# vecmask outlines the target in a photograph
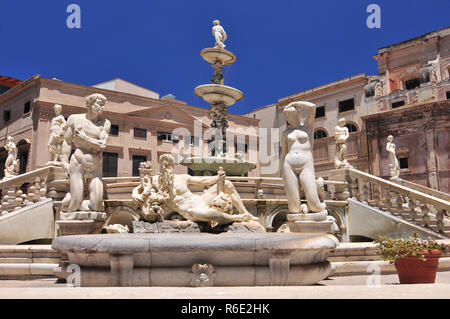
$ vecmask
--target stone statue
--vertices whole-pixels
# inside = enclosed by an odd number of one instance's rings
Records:
[[[334,135],[336,144],[335,165],[335,169],[346,168],[353,168],[348,162],[346,158],[346,142],[349,136],[349,132],[347,127],[345,125],[345,119],[340,117],[339,121],[339,125],[334,128]]]
[[[399,164],[396,155],[396,146],[393,142],[393,135],[388,135],[387,140],[386,149],[389,155],[389,157],[390,165],[389,163],[391,180],[399,180],[400,170]]]
[[[283,173],[284,185],[288,201],[288,206],[290,213],[295,214],[312,212],[315,213],[326,213],[326,204],[319,199],[317,183],[315,178],[315,174],[312,151],[313,145],[313,135],[315,112],[316,105],[311,102],[292,102],[284,108],[284,112],[288,126],[281,136]],[[307,205],[301,204],[300,186],[303,190],[307,201]],[[302,116],[305,111],[307,116]]]
[[[106,228],[107,233],[129,233],[129,229],[127,225],[117,224],[112,224],[114,225],[110,225],[107,227]]]
[[[50,165],[54,165],[58,166],[62,165],[61,161],[62,153],[62,145],[64,140],[64,136],[66,128],[66,120],[61,114],[62,109],[61,105],[54,105],[54,109],[56,117],[52,119],[51,126],[50,128],[51,132],[48,144],[50,159],[50,161],[46,164]]]
[[[383,95],[383,83],[381,81],[377,81],[377,83],[375,85],[375,97],[382,97]]]
[[[139,207],[140,211],[140,215],[144,220],[149,222],[162,221],[164,220],[164,211],[161,206],[166,202],[168,195],[161,191],[157,193],[152,183],[152,179],[151,177],[152,173],[151,164],[150,162],[144,162],[140,164],[139,170],[140,174],[140,184],[132,190],[132,199],[136,202]]]
[[[7,136],[7,143],[4,148],[8,151],[8,155],[6,160],[5,163],[4,175],[4,179],[7,179],[15,176],[18,175],[19,169],[19,161],[17,158],[18,153],[18,149],[11,136]]]
[[[217,176],[191,176],[186,174],[174,175],[174,159],[170,154],[165,154],[160,157],[160,175],[152,177],[151,182],[159,193],[163,193],[167,194],[167,200],[165,205],[177,212],[186,219],[193,222],[207,222],[213,227],[220,225],[230,224],[234,222],[241,222],[255,220],[259,220],[247,211],[239,195],[231,182],[225,180],[225,172],[220,169]],[[197,185],[210,188],[200,195],[194,194],[188,188],[189,185]],[[239,214],[231,214],[235,206]]]
[[[80,214],[77,212],[104,212],[103,198],[102,167],[102,153],[106,146],[111,124],[109,120],[103,119],[101,117],[107,98],[100,94],[92,94],[86,98],[87,114],[75,114],[70,116],[67,121],[67,126],[62,148],[62,164],[69,177],[70,183],[70,191],[63,200],[63,210],[68,212],[64,215],[66,219],[96,219],[97,215],[104,216],[104,214]],[[89,190],[89,199],[83,200],[85,181]],[[76,149],[71,157],[72,149]]]
[[[225,47],[224,43],[227,38],[227,35],[225,31],[221,25],[219,20],[214,20],[213,22],[214,26],[212,29],[212,33],[215,38],[216,43],[215,44],[215,48],[219,48],[224,49]]]

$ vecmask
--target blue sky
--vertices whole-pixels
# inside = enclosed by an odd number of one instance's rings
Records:
[[[227,48],[237,55],[237,61],[230,67],[224,67],[225,83],[244,92],[245,98],[229,108],[230,113],[243,114],[253,109],[276,102],[279,98],[358,73],[377,74],[377,66],[373,56],[379,48],[439,29],[450,26],[450,0],[370,0],[319,0],[311,1],[289,0],[267,1],[150,0],[105,1],[97,0],[56,0],[26,1],[17,0],[2,2],[0,9],[0,75],[11,76],[24,80],[35,74],[85,85],[91,85],[119,77],[165,95],[170,93],[191,105],[208,107],[207,103],[194,95],[193,91],[196,86],[210,82],[213,70],[199,55],[200,49],[214,45],[211,29],[213,20],[219,18],[228,35]],[[71,2],[81,6],[81,29],[68,29],[66,8]],[[368,29],[366,8],[371,2],[381,6],[381,29]]]

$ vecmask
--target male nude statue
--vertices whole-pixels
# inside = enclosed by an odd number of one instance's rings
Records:
[[[62,148],[62,164],[69,176],[70,182],[70,192],[63,201],[63,210],[65,206],[68,213],[80,211],[104,212],[103,197],[103,185],[101,180],[102,174],[102,153],[106,146],[111,124],[109,120],[100,118],[106,101],[106,97],[100,94],[92,94],[86,98],[87,114],[75,114],[70,116],[67,121],[67,127]],[[84,180],[87,181],[89,189],[89,200],[83,200]],[[70,156],[73,147],[76,151]]]
[[[259,220],[247,211],[239,195],[231,182],[225,180],[225,172],[220,170],[218,176],[192,176],[185,174],[175,175],[173,171],[174,167],[174,160],[171,155],[165,154],[160,157],[160,176],[152,176],[152,184],[161,192],[168,194],[166,205],[180,214],[186,219],[194,222],[199,221],[208,222],[213,226],[227,224],[235,222],[241,222],[255,220]],[[188,188],[189,185],[199,185],[205,187],[210,187],[207,191],[200,195],[194,194]],[[231,205],[235,207],[240,214],[236,215],[231,214],[229,209]]]
[[[227,38],[227,35],[225,31],[221,25],[219,20],[214,20],[213,22],[214,26],[212,29],[212,33],[215,38],[216,44],[215,43],[215,48],[220,48],[224,49],[225,47],[224,43]]]
[[[18,153],[18,149],[11,136],[7,136],[7,143],[4,148],[8,151],[8,155],[6,160],[5,163],[4,175],[6,178],[9,177],[17,175],[17,174],[19,170],[19,161],[17,158]]]
[[[61,105],[55,104],[54,109],[56,117],[52,119],[51,124],[51,128],[50,126],[51,133],[48,144],[50,160],[47,164],[56,165],[61,165],[62,147],[66,126],[66,120],[61,114],[62,109]]]
[[[340,124],[334,128],[334,135],[336,144],[335,163],[335,169],[346,168],[353,168],[346,159],[346,142],[349,137],[349,133],[348,129],[345,125],[345,118],[340,118],[338,122]]]

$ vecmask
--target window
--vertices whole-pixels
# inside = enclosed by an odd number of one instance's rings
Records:
[[[190,138],[187,136],[185,136],[185,145],[198,146],[199,146],[199,137],[194,136],[190,136]]]
[[[6,122],[10,121],[11,112],[10,110],[6,110],[4,111],[3,112],[3,120]]]
[[[246,144],[239,143],[235,143],[234,148],[235,146],[235,153],[246,153],[244,154],[248,153],[248,145]]]
[[[405,105],[405,101],[400,101],[392,103],[391,107],[394,109],[395,108],[401,107],[401,106]]]
[[[405,81],[405,88],[408,90],[415,89],[413,88],[420,87],[420,82],[419,78],[414,78],[416,79],[410,79],[412,80]]]
[[[314,138],[315,140],[318,139],[326,138],[327,137],[327,133],[323,130],[320,129],[318,130],[314,133]]]
[[[19,151],[18,157],[19,159],[19,174],[23,174],[26,173],[27,166],[28,160],[28,154],[29,156],[28,150],[24,151]]]
[[[350,123],[345,125],[348,129],[349,133],[356,132],[358,131],[356,126],[353,124]]]
[[[325,106],[319,106],[321,107],[317,107],[316,110],[315,118],[320,118],[325,117]]]
[[[345,112],[348,111],[353,110],[355,109],[355,105],[353,97],[352,99],[344,100],[345,101],[340,101],[338,105],[339,105],[339,113]]]
[[[26,114],[30,112],[31,110],[31,102],[26,102],[24,105],[24,112],[22,113]]]
[[[111,126],[110,133],[111,136],[118,136],[119,134],[119,125],[112,124]]]
[[[142,138],[146,139],[147,137],[147,130],[145,129],[138,128],[134,128],[134,137],[137,138]]]
[[[408,158],[406,157],[404,158],[399,158],[399,161],[400,169],[408,169],[409,167],[408,162]]]
[[[450,91],[447,91],[446,94],[446,98],[449,99],[450,99]]]
[[[132,160],[132,176],[139,176],[139,169],[140,163],[148,161],[146,156],[138,155],[133,155]]]
[[[117,177],[118,165],[118,153],[112,153],[104,152],[103,155],[103,169],[102,174],[103,172],[103,177]]]
[[[167,142],[173,142],[171,141],[176,140],[178,139],[173,139],[173,137],[171,133],[163,132],[159,132],[157,133],[158,135],[158,140],[164,141]]]

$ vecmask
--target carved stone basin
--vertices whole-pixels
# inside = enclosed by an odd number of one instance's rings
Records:
[[[201,51],[201,53],[200,53],[204,60],[212,64],[216,62],[216,60],[220,60],[221,61],[223,65],[230,65],[236,61],[236,56],[231,52],[227,50],[219,48],[206,48]]]
[[[336,247],[337,239],[330,235],[315,234],[273,233],[220,234],[196,233],[189,234],[175,233],[165,233],[163,234],[122,234],[80,235],[59,237],[54,240],[52,247],[68,257],[68,264],[80,265],[81,287],[133,286],[189,287],[210,286],[264,286],[309,285],[319,282],[329,275],[331,267],[327,259],[330,251]]]
[[[194,175],[199,175],[208,176],[217,175],[217,172],[221,166],[225,171],[227,176],[243,176],[251,170],[256,168],[256,165],[247,161],[240,160],[235,158],[219,157],[212,157],[190,157],[182,160],[179,164],[186,166],[194,172]]]
[[[227,106],[231,106],[237,101],[243,98],[244,94],[240,91],[234,88],[225,85],[213,84],[205,84],[207,85],[202,85],[195,88],[194,93],[198,96],[202,98],[206,101],[211,104],[224,104]]]

